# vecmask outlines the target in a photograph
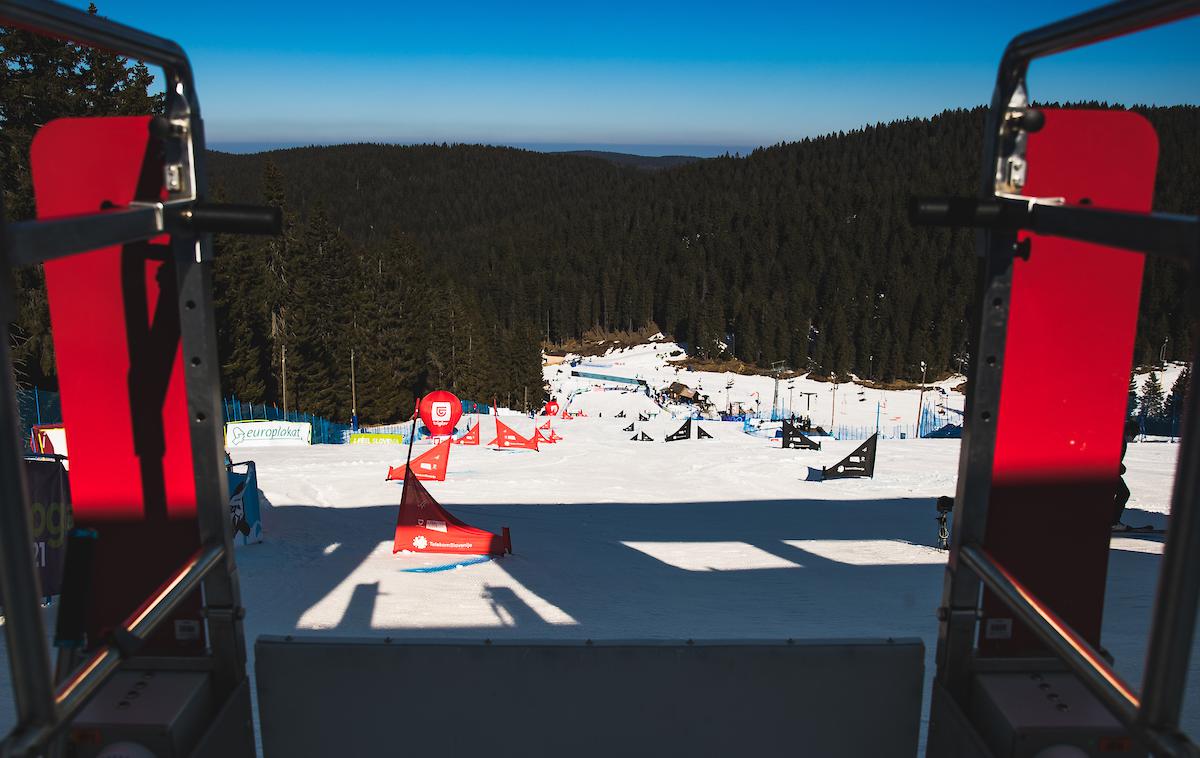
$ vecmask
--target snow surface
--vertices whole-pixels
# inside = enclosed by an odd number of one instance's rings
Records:
[[[693,408],[679,403],[663,408],[630,385],[572,376],[572,370],[643,380],[657,393],[677,381],[708,396],[717,410],[741,407],[751,413],[759,411],[769,419],[775,395],[775,381],[773,377],[689,370],[677,364],[687,354],[674,342],[655,342],[591,357],[567,356],[569,362],[544,367],[544,375],[553,396],[571,412],[584,411],[590,416],[611,416],[622,410],[635,419],[637,412],[664,411],[686,416]],[[809,379],[807,375],[779,382],[779,395],[775,406],[785,415],[810,416],[814,424],[827,428],[844,425],[875,430],[877,419],[884,436],[891,436],[894,427],[915,427],[921,398],[921,390],[874,390],[855,383],[834,383]],[[964,395],[951,389],[965,381],[965,377],[957,376],[926,384],[925,405],[936,406],[948,422],[961,423]],[[580,361],[577,366],[569,365],[572,360]]]
[[[927,644],[925,701],[929,693],[945,552],[937,550],[934,497],[953,492],[959,440],[884,440],[879,445],[875,479],[803,482],[806,466],[834,463],[858,443],[827,440],[821,452],[787,450],[741,432],[737,423],[699,422],[716,438],[664,444],[661,437],[679,423],[665,418],[638,425],[656,437],[655,443],[634,443],[608,415],[553,422],[564,441],[535,452],[454,446],[447,481],[426,483],[432,494],[468,523],[494,530],[511,526],[516,555],[436,573],[410,573],[406,569],[455,564],[454,557],[390,552],[400,484],[383,480],[388,467],[403,460],[403,448],[377,445],[254,450],[261,488],[269,503],[263,515],[266,543],[238,549],[247,638],[298,631],[343,635],[556,638],[678,638],[918,636]],[[1139,682],[1162,537],[1122,536],[1114,539],[1103,640],[1124,677]],[[1127,455],[1131,523],[1162,523],[1178,444],[1136,443]],[[1200,654],[1192,655],[1186,728],[1200,733]],[[0,688],[0,729],[13,721],[10,691]],[[513,417],[504,419],[522,433],[532,433],[534,421]]]
[[[801,638],[917,636],[926,642],[924,709],[927,713],[945,553],[936,549],[935,497],[954,493],[960,440],[882,440],[878,447],[875,479],[804,482],[807,466],[832,465],[860,443],[825,439],[821,451],[785,450],[731,422],[695,421],[715,439],[662,443],[682,423],[642,394],[607,388],[546,368],[553,390],[586,418],[552,421],[563,442],[534,451],[453,446],[446,481],[425,484],[433,496],[469,524],[497,531],[509,525],[516,554],[472,565],[451,556],[390,552],[401,485],[384,480],[388,466],[404,461],[402,446],[352,445],[244,450],[236,458],[256,460],[264,504],[265,543],[238,549],[247,638],[297,631],[345,636],[567,638]],[[1140,682],[1163,537],[1124,534],[1113,539],[1103,637],[1121,675],[1136,686]],[[774,382],[769,378],[676,371],[665,361],[675,346],[661,342],[585,361],[590,370],[647,379],[656,390],[675,380],[710,391],[723,406],[725,382],[733,376],[732,402],[747,401],[758,391],[768,412]],[[1125,461],[1132,495],[1126,521],[1164,524],[1179,445],[1149,441],[1130,445]],[[874,424],[876,402],[911,425],[916,420],[917,392],[879,392],[842,384],[836,397],[838,423]],[[1184,728],[1200,735],[1200,638],[1191,659]],[[796,389],[816,392],[811,413],[815,424],[829,424],[833,385],[798,378]],[[0,730],[11,728],[14,718],[10,687],[0,685]],[[511,414],[503,420],[522,434],[531,434],[536,421]],[[631,442],[628,423],[656,438],[654,442]],[[488,441],[495,422],[474,417]],[[8,678],[7,651],[0,649],[1,676]],[[650,422],[636,422],[638,411],[658,413]],[[946,384],[948,407],[962,401]],[[412,569],[451,567],[431,574]]]

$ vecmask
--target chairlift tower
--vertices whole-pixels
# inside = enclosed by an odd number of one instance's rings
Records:
[[[771,408],[772,420],[776,420],[775,419],[779,398],[779,389],[780,375],[788,369],[785,361],[774,361],[771,365],[771,372],[774,377],[774,394]]]
[[[923,359],[920,363],[921,373],[922,371],[921,386],[919,396],[918,410],[916,426],[916,437],[921,439],[921,428],[923,413],[923,398],[926,388],[926,378],[927,364]]]

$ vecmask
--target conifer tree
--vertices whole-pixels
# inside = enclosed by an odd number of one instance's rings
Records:
[[[265,402],[267,382],[270,370],[270,357],[267,353],[266,315],[261,297],[264,271],[259,253],[250,238],[240,235],[215,235],[214,244],[218,265],[214,266],[213,294],[222,390],[252,404]],[[224,202],[225,196],[220,184],[213,187],[210,193],[215,202]]]
[[[267,376],[264,401],[268,399],[277,404],[282,404],[283,356],[291,334],[288,321],[288,308],[293,299],[294,283],[289,273],[295,266],[291,259],[295,246],[296,218],[289,205],[284,178],[275,162],[268,158],[263,168],[260,202],[268,206],[281,208],[283,225],[281,235],[263,239],[259,248],[263,273],[263,288],[261,293],[267,321],[267,348],[271,370]]]
[[[163,94],[148,92],[155,80],[145,65],[117,55],[11,27],[0,27],[0,184],[5,218],[10,221],[34,218],[35,210],[29,164],[29,147],[39,127],[57,118],[73,116],[139,115],[162,112]],[[18,312],[9,330],[17,382],[51,389],[57,384],[44,277],[40,265],[15,271],[13,293]],[[89,5],[88,13],[97,15],[96,5]]]
[[[1151,371],[1143,386],[1141,397],[1141,415],[1151,420],[1163,417],[1163,406],[1164,400],[1162,387],[1156,372]]]
[[[1185,408],[1187,400],[1190,395],[1191,364],[1187,364],[1176,379],[1165,403],[1165,414],[1168,418],[1177,419],[1181,418]]]

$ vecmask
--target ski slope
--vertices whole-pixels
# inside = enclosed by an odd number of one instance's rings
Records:
[[[678,363],[687,355],[677,343],[657,340],[643,345],[610,351],[607,355],[591,357],[567,356],[568,362],[544,367],[544,376],[552,395],[571,413],[582,411],[591,416],[609,417],[621,411],[635,418],[638,412],[662,412],[683,416],[695,413],[694,407],[683,403],[661,405],[629,385],[572,375],[573,371],[643,380],[656,395],[677,381],[709,397],[715,411],[706,415],[715,416],[726,409],[740,410],[770,418],[773,401],[779,416],[807,416],[826,430],[841,425],[881,430],[888,437],[895,426],[915,427],[922,394],[920,390],[876,390],[852,382],[836,384],[803,376],[779,381],[778,398],[773,377],[689,370]],[[923,398],[926,405],[936,408],[945,421],[960,424],[965,396],[952,390],[966,379],[956,375],[938,382],[929,382]]]
[[[945,553],[936,549],[935,496],[954,493],[959,440],[884,440],[879,443],[876,476],[868,480],[803,481],[806,467],[833,464],[859,443],[827,440],[820,452],[791,450],[743,433],[738,423],[698,422],[715,440],[660,441],[680,423],[663,415],[634,427],[655,436],[655,443],[634,443],[606,407],[604,415],[552,422],[564,442],[532,451],[453,446],[446,482],[427,482],[428,491],[466,522],[490,530],[511,527],[515,555],[454,569],[452,556],[391,554],[400,483],[383,481],[388,467],[404,460],[402,447],[354,445],[259,449],[238,454],[256,460],[265,506],[265,543],[238,549],[247,638],[296,632],[349,636],[567,638],[679,638],[917,636],[926,641],[926,704],[928,699]],[[1113,539],[1104,638],[1120,674],[1139,682],[1162,537],[1124,536]],[[1129,448],[1130,523],[1163,523],[1178,444],[1144,442]],[[1185,728],[1200,733],[1200,656],[1192,659]],[[15,718],[7,681],[0,688],[0,728],[7,729]],[[535,421],[514,415],[503,419],[522,434],[531,434]],[[448,566],[448,570],[424,574],[410,571]],[[485,436],[494,422],[483,418]]]

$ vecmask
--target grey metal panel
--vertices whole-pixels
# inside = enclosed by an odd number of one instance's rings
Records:
[[[924,646],[920,640],[556,641],[410,640],[259,637],[255,649],[259,715],[264,755],[283,757],[398,754],[447,756],[510,755],[600,756],[633,755],[744,756],[916,756],[922,694]]]
[[[1029,671],[1018,673],[981,673],[973,679],[972,722],[998,758],[1026,758],[1038,756],[1053,747],[1074,746],[1087,755],[1136,758],[1147,755],[1130,736],[1129,732],[1082,682],[1070,672]]]
[[[210,723],[206,724],[207,730],[192,752],[189,758],[226,758],[243,754],[247,745],[254,745],[254,731],[251,713],[250,690],[248,678],[243,680]]]
[[[97,735],[99,739],[80,740],[75,752],[81,758],[97,755],[106,747],[115,743],[130,742],[141,745],[162,758],[184,758],[204,731],[213,706],[212,699],[211,675],[205,672],[148,670],[122,670],[110,677],[72,722],[72,733]]]
[[[935,678],[931,685],[931,701],[930,718],[926,743],[926,758],[939,758],[943,756],[952,756],[956,758],[995,758],[974,727],[942,683]]]

